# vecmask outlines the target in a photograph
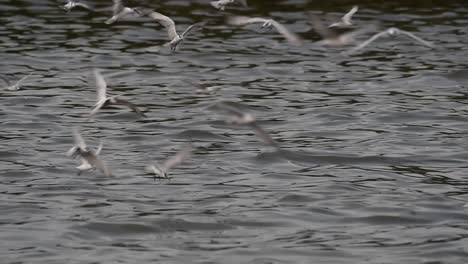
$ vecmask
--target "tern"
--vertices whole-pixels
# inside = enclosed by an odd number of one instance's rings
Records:
[[[11,85],[10,81],[6,77],[0,76],[0,79],[4,81],[6,84],[6,89],[12,91],[21,89],[20,84],[26,80],[26,79],[32,75],[32,73],[31,73],[17,81],[15,84]]]
[[[76,7],[81,7],[86,9],[91,10],[90,6],[86,4],[79,2],[78,2],[75,0],[68,0],[68,2],[64,5],[60,7],[67,12]]]
[[[374,41],[383,36],[387,35],[392,36],[396,36],[402,34],[416,41],[425,46],[430,48],[434,48],[434,45],[431,43],[422,39],[407,31],[402,30],[394,27],[392,27],[385,30],[374,35],[370,38],[362,43],[346,52],[347,54],[351,54],[362,49]]]
[[[175,24],[173,20],[167,16],[149,9],[136,8],[137,12],[142,16],[147,16],[155,20],[160,24],[165,27],[166,31],[167,31],[170,42],[163,45],[165,46],[169,46],[172,53],[176,51],[177,46],[184,40],[187,34],[193,30],[203,26],[206,22],[201,22],[193,24],[186,28],[180,35],[177,33]]]
[[[358,10],[358,6],[354,6],[349,12],[342,17],[340,22],[334,23],[328,26],[331,28],[334,27],[349,27],[353,25],[352,20],[351,22],[352,17]]]
[[[176,153],[175,155],[169,158],[161,165],[155,164],[151,164],[145,167],[145,171],[148,173],[154,173],[154,179],[158,178],[156,177],[163,178],[169,178],[168,174],[169,170],[181,163],[189,156],[193,149],[192,145],[189,145]]]
[[[135,9],[124,6],[123,0],[113,0],[113,16],[104,22],[107,24],[111,24],[124,17],[130,14],[134,14],[134,13],[138,14],[138,11]]]
[[[349,32],[341,34],[339,34],[329,27],[325,27],[319,19],[315,15],[310,14],[312,25],[315,32],[319,34],[323,39],[314,43],[322,46],[335,47],[343,46],[351,44],[355,42],[355,38],[359,35],[369,31],[375,28],[374,24],[366,27]]]
[[[216,104],[215,103],[214,107],[227,113],[233,116],[225,122],[234,125],[245,125],[252,129],[257,135],[259,137],[268,145],[272,146],[277,149],[280,150],[279,144],[274,140],[271,137],[264,129],[259,126],[255,118],[252,114],[243,112],[236,107],[228,104],[228,102],[220,102]]]
[[[99,70],[94,70],[94,75],[96,83],[97,91],[97,102],[94,106],[88,117],[88,119],[92,118],[100,109],[106,106],[111,105],[122,105],[126,106],[142,117],[147,117],[140,110],[139,108],[125,99],[118,96],[107,97],[106,93],[107,85],[106,81],[101,74]]]
[[[96,151],[90,150],[86,144],[83,138],[77,129],[73,129],[73,134],[75,141],[75,145],[67,152],[67,156],[74,158],[79,155],[80,156],[81,164],[77,167],[76,167],[79,171],[79,175],[84,171],[90,170],[95,168],[101,171],[105,176],[111,176],[111,174],[105,163],[98,157],[102,149],[103,145],[101,142]]]
[[[273,26],[283,37],[287,39],[289,43],[293,44],[298,46],[302,44],[302,39],[296,34],[290,31],[283,25],[276,21],[272,19],[261,18],[257,17],[237,16],[228,16],[226,20],[228,24],[236,26],[241,26],[256,23],[262,23],[262,28],[268,27],[269,28]]]
[[[225,7],[230,4],[236,2],[236,0],[219,0],[215,1],[211,1],[211,5],[215,8],[221,10],[225,10]],[[247,1],[245,0],[237,0],[245,7],[247,7]]]

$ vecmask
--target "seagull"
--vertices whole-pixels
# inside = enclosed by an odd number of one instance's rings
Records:
[[[385,30],[376,34],[367,40],[355,47],[346,52],[347,54],[351,54],[356,52],[357,51],[362,49],[371,43],[384,35],[395,36],[402,34],[420,43],[425,46],[430,48],[434,48],[433,44],[422,39],[407,31],[402,30],[394,27],[392,27]]]
[[[148,173],[154,173],[154,179],[158,178],[156,177],[163,178],[169,178],[168,173],[169,170],[181,163],[185,159],[189,156],[193,149],[192,145],[189,145],[178,152],[173,156],[169,158],[160,166],[156,164],[151,164],[145,167],[145,171]]]
[[[68,0],[67,4],[66,4],[60,7],[68,12],[69,11],[74,8],[77,7],[81,7],[86,9],[91,10],[90,6],[86,4],[78,2],[75,0]]]
[[[215,1],[211,1],[211,5],[215,8],[221,10],[225,10],[225,7],[229,4],[236,2],[236,0],[219,0]],[[237,0],[245,7],[247,7],[247,1],[245,0]]]
[[[113,16],[107,20],[106,19],[105,24],[111,24],[124,17],[130,14],[137,13],[138,15],[138,11],[135,10],[137,9],[127,7],[123,5],[123,0],[113,0]]]
[[[339,34],[332,29],[324,26],[318,18],[311,14],[310,16],[313,28],[323,39],[314,43],[322,46],[335,47],[343,46],[351,44],[355,42],[355,38],[359,35],[369,31],[375,28],[374,24],[366,27],[349,32],[341,34]]]
[[[167,31],[170,42],[163,45],[166,46],[170,46],[171,52],[174,53],[178,45],[184,40],[186,35],[191,31],[204,25],[206,22],[202,22],[196,23],[191,25],[187,28],[179,35],[176,30],[175,22],[170,18],[162,14],[149,9],[136,8],[136,12],[143,16],[147,16],[155,20],[160,24],[165,27],[166,31]]]
[[[106,106],[111,105],[118,105],[118,104],[126,106],[142,117],[147,117],[140,110],[138,107],[126,100],[118,96],[107,97],[106,93],[107,85],[105,80],[101,74],[99,70],[94,70],[94,76],[96,81],[97,93],[97,102],[94,106],[88,117],[88,119],[92,118],[100,109]]]
[[[249,24],[258,23],[263,23],[261,28],[270,27],[274,26],[280,34],[287,39],[289,43],[293,44],[298,46],[302,44],[302,39],[297,35],[288,30],[285,26],[276,21],[272,19],[268,19],[256,17],[238,16],[232,15],[234,16],[228,16],[226,20],[228,24],[236,26],[241,26]]]
[[[334,23],[328,26],[331,28],[336,27],[348,27],[353,25],[353,23],[351,21],[352,16],[358,11],[358,6],[354,6],[349,12],[342,17],[340,22]]]
[[[75,128],[73,130],[73,134],[75,141],[75,145],[67,152],[67,156],[74,158],[79,155],[80,156],[81,164],[77,167],[76,167],[79,171],[79,175],[84,171],[90,170],[96,168],[100,170],[103,174],[107,176],[111,176],[111,174],[105,163],[98,157],[102,149],[103,145],[101,142],[96,152],[89,149],[79,131]]]
[[[7,85],[6,89],[12,91],[21,89],[20,84],[33,74],[31,73],[17,81],[14,85],[11,85],[10,81],[5,77],[1,76],[0,75],[0,79],[4,81]]]
[[[238,108],[228,104],[227,102],[220,102],[216,104],[215,103],[214,107],[227,113],[233,116],[225,122],[234,125],[245,125],[253,129],[257,136],[261,138],[266,144],[272,146],[280,151],[280,145],[274,140],[271,137],[264,129],[259,126],[255,118],[252,114],[243,112],[238,109]]]

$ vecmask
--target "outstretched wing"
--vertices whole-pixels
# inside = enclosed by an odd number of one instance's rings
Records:
[[[256,23],[264,23],[269,21],[269,19],[261,18],[257,17],[253,17],[241,16],[231,15],[233,16],[228,16],[226,19],[226,23],[230,25],[239,26]]]
[[[114,100],[116,104],[120,104],[128,107],[133,111],[139,115],[143,117],[146,117],[146,115],[142,112],[141,111],[137,106],[129,102],[129,101],[119,97],[114,97]]]
[[[428,47],[430,48],[434,48],[434,45],[431,43],[422,39],[423,38],[418,37],[415,35],[407,31],[401,30],[397,30],[401,33],[415,40],[423,45]]]
[[[343,22],[349,24],[351,24],[351,20],[353,15],[358,11],[358,6],[353,6],[353,8],[346,14],[342,17]]]
[[[106,94],[107,84],[105,80],[101,74],[99,70],[95,69],[97,70],[94,70],[94,75],[96,84],[97,92],[97,102],[102,102],[100,101],[106,100]]]
[[[163,169],[166,173],[168,171],[179,164],[185,159],[189,156],[192,150],[192,146],[190,145],[188,146],[176,153],[177,154],[173,156],[164,162],[162,166],[162,171]]]
[[[174,21],[170,18],[160,13],[154,11],[150,13],[149,14],[148,16],[152,18],[162,25],[163,26],[164,26],[168,34],[169,39],[172,40],[178,36],[178,34],[177,34]]]
[[[181,32],[181,36],[182,38],[186,35],[193,30],[201,27],[205,25],[207,23],[203,22],[199,22],[194,24],[193,24],[188,27],[182,34]]]
[[[272,20],[272,24],[282,36],[286,38],[288,42],[294,45],[298,45],[296,46],[302,45],[302,39],[296,34],[288,30],[285,26],[274,20]]]
[[[374,35],[370,38],[362,43],[346,52],[347,54],[351,54],[356,52],[362,49],[374,41],[382,36],[387,34],[389,32],[386,30],[381,32],[380,32]]]

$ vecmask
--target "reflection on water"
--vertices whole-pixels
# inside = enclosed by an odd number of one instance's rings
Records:
[[[130,18],[110,26],[103,23],[111,14],[110,1],[88,1],[96,8],[92,13],[82,9],[63,12],[54,1],[0,1],[3,19],[0,28],[0,72],[11,84],[32,72],[17,91],[0,90],[1,126],[0,164],[2,169],[0,193],[2,253],[5,262],[65,263],[150,262],[193,263],[464,263],[468,256],[465,246],[468,234],[467,189],[467,94],[465,18],[468,10],[464,1],[411,1],[361,1],[350,3],[343,1],[248,1],[251,7],[231,6],[227,13],[275,18],[306,39],[302,47],[291,46],[273,30],[254,26],[234,27],[225,25],[223,12],[216,11],[205,1],[137,2],[172,17],[180,31],[195,22],[206,21],[206,26],[188,37],[174,55],[158,46],[167,42],[167,33],[155,22],[142,18]],[[312,44],[320,38],[312,32],[306,11],[336,19],[354,4],[361,5],[354,21],[358,26],[378,22],[382,28],[395,27],[412,32],[437,46],[429,50],[403,38],[382,38],[355,56],[344,56],[342,47],[328,49]],[[76,162],[64,154],[73,144],[72,127],[79,127],[90,146],[104,145],[102,157],[112,169],[114,177],[106,177],[93,170],[77,176]],[[108,81],[108,95],[121,95],[144,108],[147,118],[139,119],[131,112],[117,108],[102,109],[92,122],[83,117],[95,103],[97,91],[91,77],[93,68],[100,68]],[[266,146],[249,127],[227,125],[221,116],[210,110],[211,104],[225,99],[256,117],[259,125],[280,145],[279,150]],[[191,140],[195,148],[190,159],[172,170],[170,180],[155,180],[144,172],[145,165],[172,155]]]

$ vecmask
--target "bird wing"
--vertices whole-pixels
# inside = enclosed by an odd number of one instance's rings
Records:
[[[97,155],[91,151],[86,151],[88,152],[83,152],[81,153],[81,157],[91,164],[94,167],[101,171],[104,175],[109,176],[111,176],[111,172],[110,171],[103,160],[98,157],[98,155]]]
[[[124,6],[122,0],[113,0],[113,14],[114,16],[121,12],[123,10]]]
[[[78,6],[79,6],[86,9],[91,10],[90,6],[84,3],[76,2],[75,5]]]
[[[172,168],[176,166],[182,162],[182,161],[188,157],[192,150],[192,146],[190,145],[177,152],[175,156],[173,156],[165,161],[162,166],[162,170],[166,172],[170,170]]]
[[[94,70],[94,73],[97,90],[97,102],[99,102],[107,99],[106,94],[107,84],[104,78],[101,74],[99,70]]]
[[[4,76],[0,76],[0,80],[4,81],[6,85],[7,88],[10,87],[10,81]]]
[[[288,40],[288,42],[294,45],[298,45],[298,46],[302,44],[302,39],[296,34],[288,30],[285,26],[278,22],[274,20],[272,20],[272,24],[277,30],[280,34]]]
[[[236,26],[240,26],[255,23],[264,23],[270,20],[268,19],[256,17],[252,17],[242,16],[231,15],[233,16],[228,16],[226,20],[227,24],[233,25]]]
[[[97,154],[95,155],[99,155],[102,150],[103,146],[103,144],[104,143],[100,142],[99,146],[95,153]]]
[[[77,128],[74,128],[73,130],[73,134],[75,142],[75,146],[77,146],[81,151],[85,151],[87,150],[87,146],[84,139],[83,138],[79,132]]]
[[[345,23],[351,23],[352,16],[357,12],[359,8],[357,7],[359,6],[353,6],[353,8],[346,14],[342,17],[342,21]]]
[[[430,47],[428,48],[432,48],[435,46],[432,43],[428,42],[417,36],[407,31],[402,30],[398,30],[399,32],[415,40],[425,46]]]
[[[143,113],[141,111],[137,106],[131,103],[127,100],[119,97],[114,97],[114,100],[116,104],[120,104],[128,107],[133,111],[139,115],[143,117],[145,117],[147,116]]]
[[[108,100],[103,100],[98,102],[93,106],[93,110],[89,113],[88,118],[89,119],[95,115],[104,105],[107,101]]]
[[[181,33],[181,36],[182,38],[187,34],[193,30],[203,26],[207,23],[204,22],[200,22],[193,24],[188,27],[185,31]]]
[[[167,16],[164,15],[160,13],[152,11],[148,16],[152,18],[162,25],[163,26],[164,26],[167,31],[169,39],[172,40],[178,36],[175,26],[175,24],[173,20]]]
[[[257,135],[259,137],[267,144],[279,149],[279,145],[268,133],[255,122],[252,123],[248,125],[254,130],[254,131]]]
[[[17,81],[18,82],[14,85],[17,86],[19,87],[22,82],[26,80],[26,79],[32,75],[32,72],[30,73],[26,76]]]
[[[389,32],[386,30],[381,32],[380,32],[374,35],[370,38],[362,43],[346,52],[347,54],[351,54],[365,47],[374,41],[382,36],[387,34]]]

